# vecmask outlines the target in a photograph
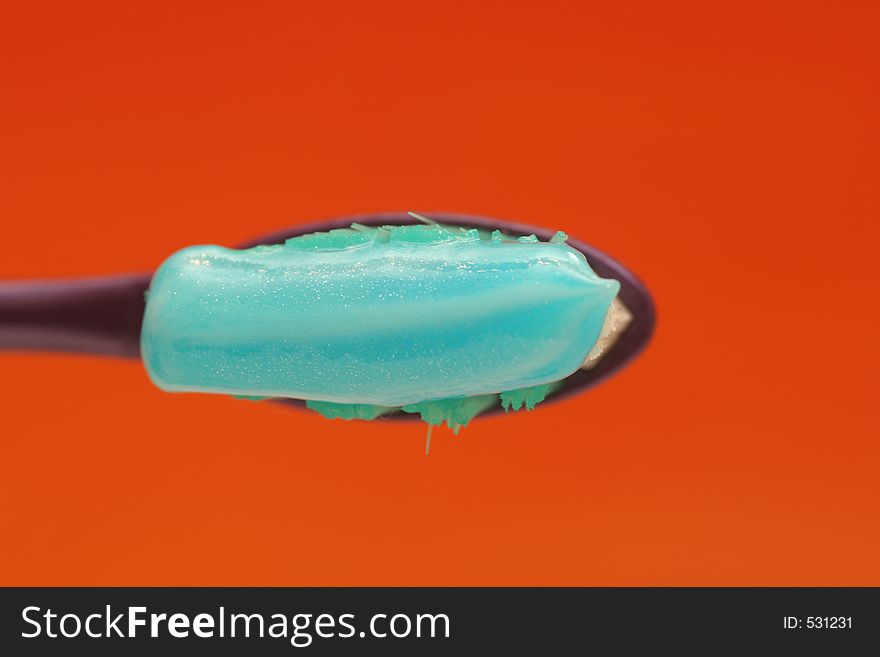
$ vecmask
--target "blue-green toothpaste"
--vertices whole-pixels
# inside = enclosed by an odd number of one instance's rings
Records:
[[[151,380],[163,390],[206,392],[252,397],[285,397],[309,400],[309,406],[330,417],[369,418],[396,410],[419,413],[432,425],[444,421],[456,428],[499,400],[507,406],[531,406],[546,394],[549,386],[576,371],[599,338],[608,309],[619,289],[619,282],[597,277],[582,254],[564,243],[564,235],[547,242],[440,225],[412,225],[371,228],[361,226],[292,238],[284,244],[237,250],[214,246],[193,246],[174,253],[156,272],[148,294],[141,339],[143,359]]]

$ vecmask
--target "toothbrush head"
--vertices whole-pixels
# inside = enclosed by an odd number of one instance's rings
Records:
[[[585,255],[588,263],[598,276],[619,281],[620,290],[608,316],[602,338],[590,353],[581,368],[550,389],[546,403],[561,400],[583,392],[605,380],[628,364],[646,347],[652,335],[656,320],[655,306],[650,293],[644,284],[622,264],[610,256],[590,245],[569,237],[565,243]],[[512,237],[535,235],[539,240],[550,241],[556,234],[555,230],[517,222],[472,215],[448,213],[424,213],[424,216],[403,212],[358,215],[311,223],[276,232],[247,242],[240,247],[247,248],[259,245],[280,244],[293,237],[350,227],[353,223],[368,226],[407,225],[425,223],[425,216],[433,223],[492,231],[498,230]],[[418,414],[394,413],[381,418],[397,420],[419,420]],[[278,398],[273,401],[302,407],[306,402],[298,399]],[[494,406],[480,414],[485,416],[505,411],[501,406]]]

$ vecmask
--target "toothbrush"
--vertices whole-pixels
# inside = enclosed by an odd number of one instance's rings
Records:
[[[128,274],[86,279],[10,282],[0,283],[0,349],[71,351],[128,357],[140,357],[145,294],[150,286],[152,274]],[[553,390],[550,399],[556,400],[581,392],[617,371],[635,357],[649,341],[655,322],[654,306],[650,295],[642,283],[620,263],[594,248],[576,240],[568,239],[567,245],[584,256],[596,276],[619,282],[619,292],[614,302],[616,311],[626,321],[603,352],[589,359]],[[300,226],[250,241],[243,248],[282,243],[289,238],[340,229],[351,226],[374,227],[386,225],[403,226],[419,223],[419,217],[401,213],[384,213],[349,217]],[[554,236],[553,231],[519,223],[466,215],[434,213],[430,215],[433,222],[443,225],[502,232],[507,235],[534,235],[539,241],[550,242]],[[302,399],[278,398],[285,403],[301,405]],[[411,418],[415,415],[395,413],[392,418]],[[501,407],[484,409],[485,413],[497,412]]]

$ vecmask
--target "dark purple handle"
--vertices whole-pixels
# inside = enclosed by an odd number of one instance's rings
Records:
[[[149,286],[151,274],[130,274],[90,278],[0,282],[0,349],[50,350],[133,357],[139,357],[139,341],[145,301],[144,295]]]

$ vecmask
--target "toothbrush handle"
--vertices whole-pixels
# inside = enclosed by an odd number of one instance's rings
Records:
[[[0,281],[0,350],[66,351],[132,357],[139,357],[139,338],[145,300],[143,296],[149,285],[151,274],[127,274],[91,278],[21,281]]]

